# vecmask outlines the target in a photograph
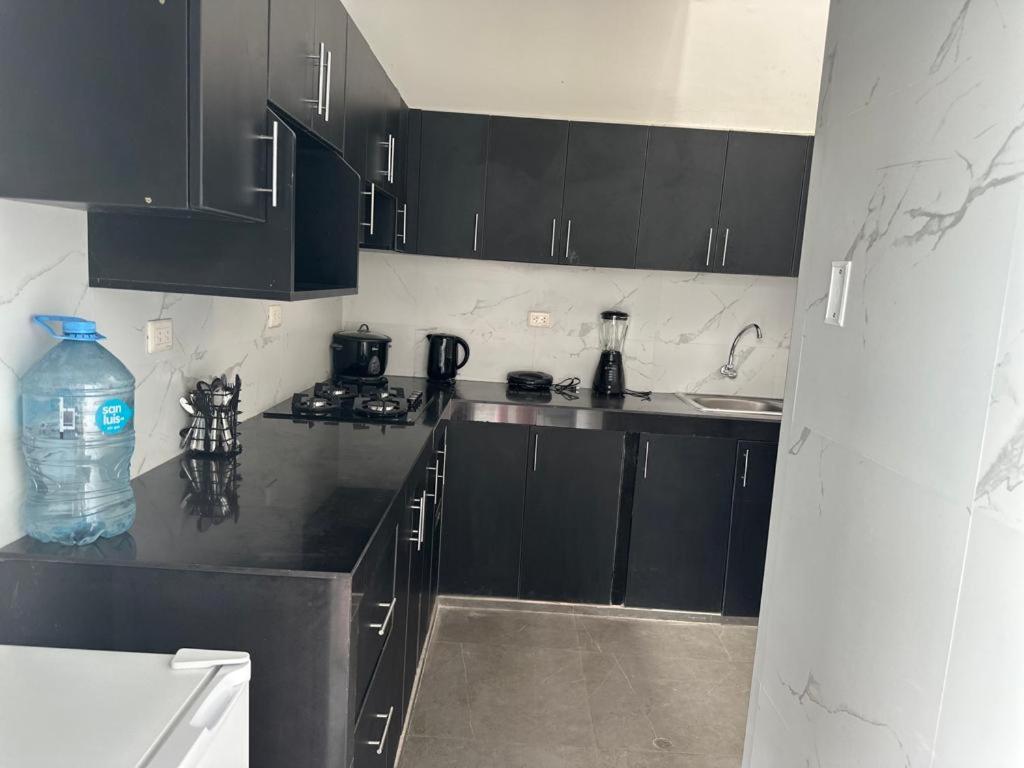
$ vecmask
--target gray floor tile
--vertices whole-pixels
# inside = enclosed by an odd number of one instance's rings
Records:
[[[572,650],[485,645],[464,645],[463,650],[468,672],[470,713],[476,738],[496,742],[511,742],[593,748],[594,739],[579,651]]]
[[[580,649],[580,633],[576,627],[574,615],[565,613],[447,608],[440,613],[436,635],[439,641],[524,647]]]
[[[741,768],[741,757],[723,757],[644,753],[627,753],[624,757],[624,768]]]
[[[660,656],[677,658],[718,660],[729,661],[730,657],[719,635],[720,626],[707,623],[666,622],[649,620],[609,618],[586,616],[576,616],[577,627],[586,633],[592,650],[614,653],[626,653],[654,657]]]
[[[399,768],[627,768],[625,753],[601,754],[592,749],[561,746],[548,746],[533,744],[502,744],[485,742],[477,740],[458,740],[415,737],[407,739],[399,764]]]
[[[411,735],[421,735],[469,738],[473,736],[468,699],[468,687],[461,645],[454,643],[431,641],[422,671],[422,676],[408,729]]]
[[[716,628],[720,639],[731,659],[738,661],[753,662],[757,632],[757,628],[753,626],[727,625],[720,625]]]

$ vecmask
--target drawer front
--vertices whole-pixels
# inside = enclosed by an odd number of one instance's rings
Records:
[[[397,653],[401,638],[396,635],[389,638],[369,687],[362,710],[357,718],[354,733],[353,768],[391,768],[395,756],[402,729],[401,687],[398,672],[401,662],[401,654]]]
[[[396,563],[397,525],[389,515],[386,529],[379,530],[353,581],[353,602],[358,601],[358,607],[354,612],[355,661],[354,710],[358,711],[363,701],[373,673],[386,642],[392,631],[397,610],[405,608],[398,605],[395,574]]]

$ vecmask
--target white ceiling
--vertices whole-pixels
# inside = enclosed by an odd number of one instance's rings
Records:
[[[411,107],[510,115],[813,133],[829,0],[344,0],[347,8]]]

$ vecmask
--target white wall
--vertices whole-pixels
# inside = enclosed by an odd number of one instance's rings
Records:
[[[346,298],[346,323],[352,328],[363,322],[394,337],[388,372],[423,375],[426,363],[425,333],[436,331],[462,335],[471,346],[471,360],[459,375],[474,380],[503,381],[511,369],[541,369],[559,378],[577,374],[589,388],[599,356],[598,324],[600,311],[618,307],[631,313],[631,323],[625,347],[628,387],[661,391],[695,391],[781,396],[784,385],[796,283],[795,279],[508,263],[365,251],[360,256],[360,295]],[[738,351],[739,377],[732,381],[719,374],[736,332],[750,321],[762,324],[765,336],[762,342],[746,335]],[[526,315],[532,310],[551,312],[553,328],[528,328]]]
[[[1022,203],[1024,199],[1024,131],[1019,84],[1024,73],[1024,4],[953,0],[908,0],[898,3],[836,1],[831,8],[787,391],[744,764],[756,768],[823,766],[1002,768],[1024,765],[1024,586],[1024,492],[1021,488],[1024,423]],[[832,259],[853,260],[846,327],[824,326],[823,307]]]
[[[265,329],[266,305],[270,302],[89,288],[87,284],[87,240],[86,215],[80,211],[0,200],[0,459],[0,546],[22,535],[23,526],[18,513],[25,475],[20,450],[19,377],[55,343],[29,319],[32,314],[77,314],[97,321],[101,331],[109,337],[105,345],[126,364],[136,378],[136,446],[133,463],[134,475],[178,454],[178,430],[188,422],[176,401],[195,380],[229,372],[239,372],[243,381],[241,408],[249,417],[328,373],[330,333],[341,326],[341,299],[328,299],[285,305],[283,326],[272,330]],[[147,320],[166,316],[174,319],[175,343],[174,350],[149,356],[145,352],[144,329]]]
[[[813,133],[828,0],[461,0],[343,0],[410,106],[431,109],[526,116],[805,133]]]

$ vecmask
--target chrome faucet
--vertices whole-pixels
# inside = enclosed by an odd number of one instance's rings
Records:
[[[732,344],[726,364],[721,367],[720,372],[723,376],[733,379],[737,377],[738,374],[735,363],[735,355],[737,346],[741,338],[748,330],[755,329],[757,339],[763,339],[763,334],[761,328],[757,323],[751,323],[740,330],[737,334]]]

